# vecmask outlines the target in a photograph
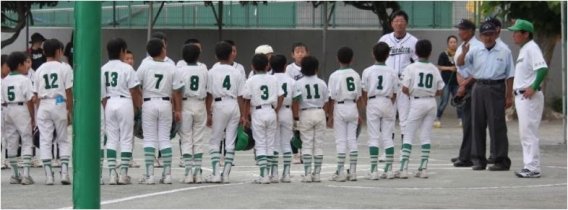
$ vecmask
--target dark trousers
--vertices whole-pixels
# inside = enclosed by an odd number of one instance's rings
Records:
[[[465,102],[461,108],[462,114],[462,132],[463,130],[462,142],[460,148],[458,159],[463,162],[471,162],[472,145],[473,137],[472,129],[473,131],[472,114],[472,99],[470,96]],[[472,88],[468,88],[467,92],[471,93]]]
[[[507,128],[505,120],[505,108],[506,86],[503,79],[499,82],[493,81],[493,82],[477,80],[473,87],[472,98],[473,139],[472,148],[472,161],[476,164],[483,166],[487,166],[486,151],[486,129],[489,128],[489,136],[494,146],[495,164],[500,164],[507,168],[511,166],[511,161],[508,157],[508,151],[509,147],[507,133]]]

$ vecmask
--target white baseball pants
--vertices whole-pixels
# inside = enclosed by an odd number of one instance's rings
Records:
[[[101,103],[101,119],[100,117],[101,122],[100,127],[101,125],[100,134],[101,149],[104,149],[105,147],[105,129],[104,129],[106,124],[105,117],[105,111]],[[108,140],[108,137],[107,138]]]
[[[325,113],[323,109],[309,109],[300,111],[298,127],[300,134],[302,142],[302,154],[306,155],[310,155],[317,156],[323,155],[323,145],[324,137],[326,126],[326,118]]]
[[[225,134],[225,150],[234,150],[238,124],[240,119],[240,112],[238,103],[236,99],[228,98],[223,98],[222,101],[218,101],[213,103],[212,119],[211,138],[210,143],[209,141],[210,150],[218,151],[220,143],[223,139],[223,134]]]
[[[435,121],[437,108],[436,99],[433,97],[417,98],[411,97],[410,102],[410,110],[408,115],[407,124],[407,131],[404,136],[403,143],[406,144],[412,144],[416,133],[420,128],[420,138],[421,144],[430,144],[430,136],[434,121]]]
[[[265,156],[267,155],[272,156],[274,153],[274,142],[277,125],[277,120],[276,113],[271,105],[263,105],[261,109],[256,109],[255,107],[251,107],[252,113],[251,112],[252,124],[252,131],[253,137],[255,141],[255,148],[257,156]]]
[[[289,152],[293,152],[291,147],[290,142],[293,136],[293,118],[292,109],[282,106],[278,113],[278,121],[276,130],[275,135],[274,147],[274,151],[281,153],[280,154]]]
[[[399,122],[401,133],[401,134],[406,135],[407,121],[409,114],[410,104],[410,100],[408,96],[402,92],[402,89],[398,89],[397,94],[396,101],[393,107],[394,112],[392,113],[396,120],[396,114],[398,111]]]
[[[391,135],[394,131],[395,117],[396,109],[390,98],[382,96],[378,96],[373,99],[369,99],[367,103],[367,128],[369,136],[368,146],[371,147],[389,148],[394,146],[393,141]]]
[[[133,128],[134,124],[134,110],[133,103],[131,98],[111,97],[107,101],[105,112],[106,130],[107,138],[106,149],[116,150],[120,143],[121,152],[127,152],[131,153],[132,151]],[[144,129],[144,136],[146,137],[147,133]],[[169,140],[169,129],[168,131],[168,142]],[[171,126],[171,119],[169,122]]]
[[[5,110],[6,113],[3,119],[5,122],[2,132],[5,132],[5,136],[7,140],[7,152],[9,157],[17,156],[18,148],[20,144],[19,141],[21,136],[22,142],[22,155],[32,155],[33,142],[32,135],[31,118],[27,106],[24,102],[24,105],[10,104],[9,103]]]
[[[40,134],[40,156],[42,160],[51,160],[52,158],[51,150],[53,142],[53,132],[56,131],[56,141],[59,147],[60,156],[70,156],[70,142],[68,138],[68,124],[66,104],[65,102],[56,105],[56,99],[41,99],[38,110],[36,123],[37,123]]]
[[[158,144],[158,149],[161,150],[171,148],[170,136],[170,132],[172,124],[172,103],[168,100],[164,100],[161,98],[152,99],[143,103],[142,108],[142,124],[144,140],[144,147],[155,148],[156,141]]]
[[[536,91],[530,99],[525,99],[522,94],[517,94],[515,97],[515,105],[519,121],[519,130],[520,138],[523,150],[523,156],[524,168],[534,172],[540,172],[540,156],[538,132],[544,106],[544,97],[541,91]]]
[[[183,119],[181,123],[179,133],[181,140],[182,155],[185,154],[196,154],[203,153],[203,132],[204,134],[207,118],[207,114],[204,100],[199,100],[195,98],[189,98],[182,102],[182,119]]]
[[[346,149],[348,148],[350,152],[358,151],[356,134],[358,123],[359,114],[356,103],[348,101],[345,101],[344,104],[339,104],[337,103],[334,105],[333,122],[335,138],[336,148],[337,153],[346,153]]]

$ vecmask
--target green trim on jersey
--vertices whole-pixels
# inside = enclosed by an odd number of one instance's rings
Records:
[[[158,62],[165,62],[165,58],[164,60],[157,60],[154,58],[152,58],[153,61]]]
[[[172,89],[175,91],[183,91],[185,87],[185,85],[177,89]]]
[[[257,70],[257,71],[254,71],[254,75],[257,75],[257,74],[266,74],[266,72],[265,71],[259,71]],[[258,71],[258,72],[257,71]]]
[[[427,60],[423,60],[419,59],[418,62],[425,63],[431,63],[426,59]]]
[[[294,96],[293,100],[298,101],[302,100],[301,99],[301,96],[303,95],[299,95],[295,97]]]
[[[347,66],[341,67],[338,69],[341,70],[351,69],[351,68],[348,64]]]
[[[21,73],[17,72],[17,70],[15,71],[10,72],[9,76],[10,75],[18,75]]]
[[[386,66],[386,63],[384,62],[375,62],[375,64],[373,65]]]

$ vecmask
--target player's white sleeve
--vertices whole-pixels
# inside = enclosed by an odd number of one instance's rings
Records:
[[[392,73],[390,74],[391,80],[391,87],[392,93],[390,94],[397,94],[397,89],[399,86],[400,81],[399,80],[398,76]]]
[[[25,80],[23,93],[24,93],[25,100],[27,101],[31,100],[33,96],[32,87],[32,83],[30,79],[26,79],[28,80]]]
[[[251,86],[252,84],[251,80],[247,80],[244,86],[245,86],[242,94],[242,97],[246,99],[251,99]]]
[[[38,93],[39,89],[39,82],[40,84],[39,80],[40,81],[38,77],[39,77],[39,73],[37,71],[36,74],[34,76],[34,81],[38,81],[34,83],[33,86],[33,91],[34,93]]]
[[[276,77],[274,77],[276,84],[276,89],[278,90],[277,92],[278,96],[283,96],[285,92],[284,91],[278,83],[278,81]]]
[[[330,77],[328,82],[329,86],[325,89],[323,90],[328,90],[323,92],[327,92],[327,95],[332,98],[331,99],[335,100],[336,98],[336,93],[335,89],[338,85],[335,83],[335,79],[336,75],[332,74]]]
[[[321,91],[323,92],[324,102],[328,102],[329,100],[329,93],[328,95],[327,91]],[[323,89],[323,90],[327,89],[327,86],[323,80],[321,80],[321,83],[324,88]]]
[[[295,91],[293,96],[293,98],[300,97],[302,95],[301,86],[299,82],[296,82],[293,87],[294,91]]]
[[[356,88],[357,94],[357,99],[359,99],[361,97],[362,93],[362,89],[360,88]],[[355,78],[357,87],[361,87],[361,81],[360,77],[357,77]]]
[[[237,96],[242,96],[245,90],[244,91],[245,87],[244,88],[245,84],[244,81],[245,83],[245,81],[243,76],[241,74],[241,77],[237,77],[237,83],[238,87],[237,92]]]
[[[362,75],[361,82],[361,88],[363,91],[368,92],[367,87],[367,83],[368,71],[366,70],[364,70]]]
[[[206,89],[208,93],[212,94],[213,84],[213,78],[214,76],[212,71],[210,69],[207,73],[207,80]]]
[[[128,84],[127,84],[129,89],[135,88],[135,87],[140,85],[140,83],[136,74],[136,73],[132,67],[129,67],[127,71],[127,76]]]
[[[289,65],[286,67],[285,74],[287,75],[291,78],[294,79],[294,72],[292,72],[293,68],[291,65]]]
[[[172,82],[172,86],[173,90],[178,90],[182,89],[185,85],[184,84],[183,78],[177,70],[178,69],[173,66],[173,65],[171,66],[172,70],[172,75],[173,77]]]
[[[144,84],[144,75],[146,70],[144,69],[146,69],[144,63],[142,63],[136,72],[136,74],[140,83],[143,84]]]
[[[413,73],[412,69],[408,66],[404,69],[403,74],[403,79],[402,84],[404,87],[411,88],[411,84],[412,78],[411,78]]]
[[[436,71],[435,77],[437,85],[437,90],[441,90],[445,87],[445,83],[442,78],[441,75],[442,74],[438,71]]]
[[[65,68],[63,72],[65,80],[64,79],[64,83],[65,89],[69,89],[73,87],[73,70],[68,65],[64,65]]]
[[[176,63],[176,67],[179,68],[183,67],[183,66],[187,65],[185,61],[184,60],[180,60]]]
[[[548,68],[548,67],[544,58],[541,50],[540,49],[536,50],[537,49],[528,51],[528,54],[530,58],[531,62],[532,70],[535,71],[542,68]]]

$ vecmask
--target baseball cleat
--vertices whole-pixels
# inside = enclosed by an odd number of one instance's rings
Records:
[[[19,176],[11,176],[10,180],[10,184],[21,184],[22,180],[22,177],[18,175]]]
[[[120,175],[118,179],[118,185],[127,185],[132,183],[131,181],[131,177],[127,175]]]
[[[311,183],[312,181],[312,175],[310,174],[306,175],[303,175],[302,178],[302,182]]]
[[[118,177],[116,173],[112,173],[110,176],[109,183],[109,185],[117,185],[118,183]]]
[[[378,172],[375,172],[368,174],[366,178],[370,180],[379,180],[380,178],[380,176]]]
[[[253,183],[256,184],[270,184],[270,178],[268,176],[262,177],[263,176],[259,176],[253,180]]]
[[[4,160],[2,164],[2,169],[10,169],[11,167],[8,160]]]
[[[356,173],[349,173],[349,170],[347,170],[346,180],[349,181],[357,181],[357,178]]]
[[[61,183],[64,185],[70,185],[71,183],[70,179],[68,174],[64,173],[62,173],[61,176]]]
[[[436,128],[441,128],[441,122],[438,120],[437,120],[433,123],[433,127]]]
[[[289,175],[285,175],[287,176],[283,176],[280,181],[283,183],[290,183],[291,181],[291,179]]]
[[[162,176],[162,177],[159,181],[160,184],[172,184],[172,179],[171,175],[164,175],[166,176]]]
[[[143,179],[142,177],[139,181],[139,184],[154,185],[155,183],[154,176],[149,176],[143,175]]]
[[[35,157],[32,158],[32,163],[31,167],[35,168],[39,168],[43,167],[43,166],[40,160]]]
[[[339,174],[334,173],[329,180],[332,181],[340,182],[344,182],[346,181],[346,177],[343,173]]]
[[[404,171],[396,171],[394,175],[395,178],[406,179],[408,178],[408,174],[407,170],[402,170]]]
[[[321,182],[320,174],[313,174],[312,177],[312,182]]]
[[[22,177],[22,181],[21,184],[24,185],[31,185],[35,183],[31,176],[26,176],[28,177]]]
[[[185,177],[179,181],[182,183],[187,184],[193,184],[194,182],[194,177],[191,175],[187,175],[189,176],[185,176]]]
[[[196,175],[195,178],[194,183],[199,184],[203,183],[202,176],[200,175]]]
[[[46,176],[46,183],[44,184],[49,185],[54,185],[54,178],[53,173],[52,171],[51,176]]]
[[[273,183],[279,183],[279,176],[277,175],[273,176],[270,176],[270,182]]]
[[[380,179],[394,179],[395,177],[395,173],[392,172],[394,171],[388,171],[383,173],[382,173],[380,177]]]
[[[540,178],[541,175],[540,172],[535,172],[531,171],[528,169],[521,169],[523,170],[514,172],[517,177],[522,178]]]
[[[139,168],[140,166],[137,162],[132,159],[131,159],[129,163],[129,167],[132,168]]]
[[[206,176],[205,183],[221,183],[222,181],[222,179],[220,175],[209,175],[207,178]]]
[[[421,171],[417,171],[415,175],[415,177],[420,178],[424,178],[424,179],[428,178],[427,169],[422,169]]]

